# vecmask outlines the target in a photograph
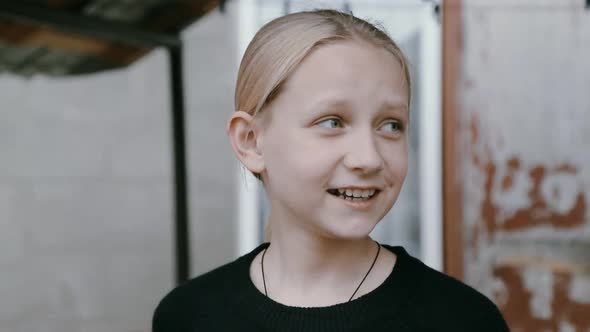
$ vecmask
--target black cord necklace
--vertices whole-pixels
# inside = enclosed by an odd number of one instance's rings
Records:
[[[379,255],[381,246],[378,242],[374,241],[377,244],[378,248],[377,253],[369,269],[361,281],[348,301],[349,303],[353,298],[354,296],[360,288],[363,283],[373,268],[376,262]],[[264,267],[264,258],[268,247],[264,249],[261,259],[261,269],[264,288],[265,296],[269,297],[268,296],[268,295],[265,278]]]

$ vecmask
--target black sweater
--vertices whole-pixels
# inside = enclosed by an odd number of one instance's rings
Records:
[[[165,296],[156,309],[153,318],[153,332],[253,331],[382,331],[411,332],[426,331],[453,331],[503,332],[509,330],[497,307],[487,298],[472,288],[427,266],[407,253],[402,247],[382,246],[396,254],[397,260],[392,272],[384,282],[373,291],[349,302],[325,307],[314,307],[308,308],[287,306],[269,299],[255,287],[250,278],[249,271],[251,263],[256,255],[270,244],[264,243],[249,253],[225,265],[180,285]]]

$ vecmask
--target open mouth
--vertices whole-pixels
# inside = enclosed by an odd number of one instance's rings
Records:
[[[328,189],[327,192],[332,195],[348,201],[358,201],[360,202],[369,200],[376,196],[380,191],[375,189],[366,190],[336,189]]]

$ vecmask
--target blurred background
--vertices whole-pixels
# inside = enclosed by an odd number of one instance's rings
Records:
[[[263,225],[269,209],[261,185],[238,165],[226,137],[225,123],[233,111],[233,89],[241,56],[256,30],[275,17],[301,9],[337,8],[382,25],[410,57],[414,82],[409,174],[398,202],[371,235],[380,242],[403,246],[430,266],[459,278],[491,298],[501,309],[513,331],[590,331],[590,29],[590,1],[582,0],[361,0],[351,1],[216,0],[184,1],[153,0],[26,0],[0,2],[0,332],[150,331],[152,313],[159,300],[175,285],[210,270],[249,251],[263,241]]]

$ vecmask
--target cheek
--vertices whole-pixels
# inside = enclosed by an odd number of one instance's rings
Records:
[[[387,154],[384,154],[384,159],[386,167],[388,180],[394,184],[398,184],[399,182],[404,180],[407,174],[408,170],[408,154],[407,149],[405,144],[400,144],[402,145],[397,146],[392,149],[390,148]]]
[[[263,151],[265,164],[268,172],[272,177],[282,177],[281,181],[288,182],[295,186],[300,182],[314,181],[324,173],[326,166],[326,151],[321,145],[317,143],[288,131],[284,131],[281,135],[275,139],[272,137],[267,137],[268,144],[266,144]]]

